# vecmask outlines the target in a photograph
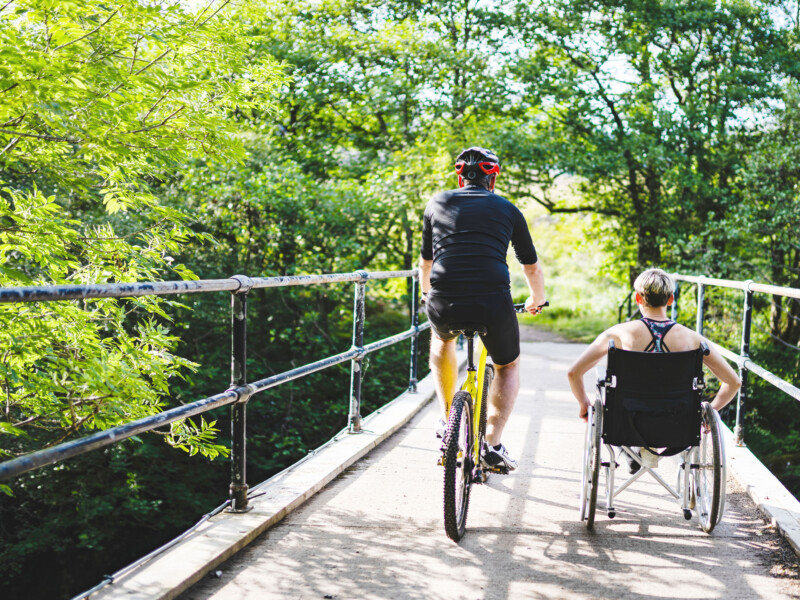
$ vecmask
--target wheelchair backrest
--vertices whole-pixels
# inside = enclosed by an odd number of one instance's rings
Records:
[[[598,386],[605,387],[602,437],[605,443],[613,445],[682,448],[698,445],[700,440],[702,391],[705,387],[703,379],[703,356],[708,350],[705,344],[695,351],[660,353],[650,353],[620,350],[610,341],[608,355],[608,363],[605,380],[598,381]]]

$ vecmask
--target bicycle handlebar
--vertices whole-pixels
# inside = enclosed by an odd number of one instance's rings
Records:
[[[517,313],[527,313],[524,302],[519,304],[514,304],[513,307]],[[426,306],[425,302],[422,302],[419,307],[419,312],[425,312]],[[549,301],[544,301],[546,302],[536,308],[541,309],[545,307],[549,307]]]
[[[523,303],[519,303],[521,304],[514,304],[514,308],[517,313],[526,313],[527,311],[525,308],[525,304]],[[545,303],[538,306],[537,308],[540,309],[544,308],[549,306],[549,301],[546,301]]]

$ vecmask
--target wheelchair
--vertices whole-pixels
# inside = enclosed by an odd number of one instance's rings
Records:
[[[693,510],[703,531],[709,534],[720,521],[724,510],[726,487],[726,461],[721,421],[717,411],[701,399],[705,385],[703,375],[703,356],[709,354],[708,346],[704,343],[696,351],[661,353],[650,353],[620,350],[610,341],[606,372],[598,378],[596,400],[589,410],[584,453],[579,516],[589,530],[594,526],[601,470],[605,473],[605,506],[609,519],[616,516],[615,501],[617,496],[645,474],[649,474],[680,502],[685,520],[691,520]],[[617,452],[629,456],[640,465],[640,470],[616,487]],[[679,456],[676,486],[672,487],[655,469],[663,456]],[[630,447],[642,447],[641,456]],[[607,452],[607,460],[603,460],[603,446]]]

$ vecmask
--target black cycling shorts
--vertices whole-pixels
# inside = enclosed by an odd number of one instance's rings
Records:
[[[434,331],[439,338],[445,340],[453,339],[458,336],[449,332],[450,324],[469,322],[483,324],[488,332],[483,338],[483,342],[494,363],[498,365],[505,365],[514,361],[520,355],[519,328],[516,312],[509,292],[502,292],[488,295],[472,296],[440,296],[431,291],[426,301],[428,319]]]

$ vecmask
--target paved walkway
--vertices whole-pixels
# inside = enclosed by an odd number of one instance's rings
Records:
[[[512,476],[492,476],[486,485],[474,487],[465,537],[458,545],[446,538],[442,522],[442,470],[436,464],[438,446],[431,429],[435,405],[429,404],[407,425],[228,562],[179,597],[184,600],[299,599],[429,599],[606,598],[610,599],[677,598],[775,599],[798,597],[796,580],[771,576],[783,548],[744,494],[731,485],[724,519],[710,537],[701,531],[695,519],[685,522],[677,504],[656,483],[643,479],[619,497],[614,521],[599,511],[594,533],[586,530],[577,513],[584,425],[577,417],[577,405],[567,390],[566,369],[584,346],[558,343],[525,343],[523,351],[523,390],[503,440],[522,465]],[[661,467],[671,480],[674,471]]]

